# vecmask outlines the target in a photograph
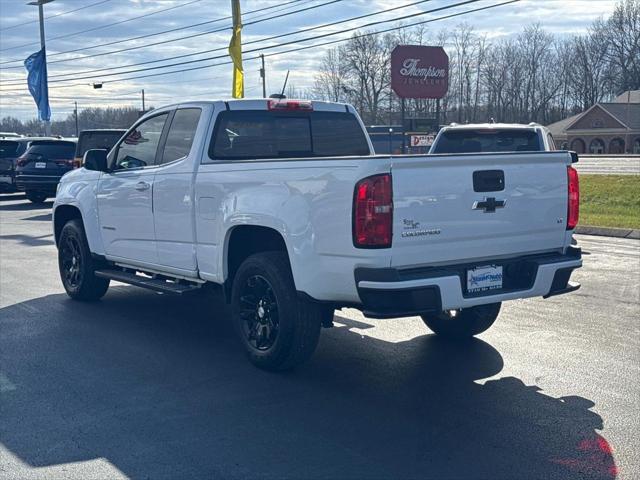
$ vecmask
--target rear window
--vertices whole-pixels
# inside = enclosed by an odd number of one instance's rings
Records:
[[[32,144],[25,153],[25,155],[32,154],[37,154],[53,159],[73,159],[76,148],[75,143],[69,142],[58,142],[54,143],[42,143]]]
[[[125,130],[112,132],[81,132],[80,134],[76,151],[76,157],[82,157],[86,151],[93,149],[101,149],[110,150],[115,144],[124,134]]]
[[[287,112],[247,111],[226,111],[221,113],[214,133],[214,137],[209,149],[209,155],[212,159],[225,160],[338,156],[369,155],[369,148],[364,132],[353,114],[338,112]]]
[[[535,130],[514,129],[512,130],[468,130],[452,130],[443,132],[437,141],[432,152],[436,154],[461,153],[502,152],[535,151],[542,151],[538,134]]]
[[[0,141],[0,158],[9,158],[16,157],[20,145],[19,142],[7,141]]]

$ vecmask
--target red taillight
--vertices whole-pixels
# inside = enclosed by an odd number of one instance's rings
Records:
[[[268,101],[268,110],[276,110],[281,111],[285,110],[308,111],[312,111],[313,107],[312,102],[308,101],[290,100],[279,100],[273,99]]]
[[[28,162],[27,159],[21,158],[20,157],[17,161],[17,166],[22,167],[26,166],[27,162]]]
[[[568,181],[568,201],[567,224],[567,230],[573,230],[577,226],[579,219],[579,205],[580,201],[579,184],[579,179],[577,170],[570,166],[567,167]]]
[[[390,173],[368,177],[357,183],[354,195],[353,218],[353,241],[355,246],[359,248],[391,248],[392,240],[393,206],[392,199],[392,178]]]
[[[80,168],[82,162],[78,159],[66,159],[64,160],[55,160],[55,163],[59,166],[63,166],[70,167],[74,169],[76,168]]]

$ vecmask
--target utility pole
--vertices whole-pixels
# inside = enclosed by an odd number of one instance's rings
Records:
[[[144,114],[146,112],[145,103],[145,93],[144,89],[141,90],[142,100],[142,113]]]
[[[38,0],[27,3],[29,5],[37,5],[39,12],[39,22],[40,38],[41,48],[44,53],[45,61],[46,63],[46,49],[45,40],[44,19],[44,15],[43,8],[44,4],[50,3],[55,0]],[[45,121],[45,135],[50,137],[51,133],[51,126],[50,121]],[[48,84],[47,86],[47,98],[48,96]]]
[[[266,91],[266,78],[265,65],[264,54],[260,54],[261,62],[260,76],[262,81],[262,84],[263,98],[267,98]]]
[[[629,90],[627,93],[627,109],[626,114],[627,112],[627,130],[625,138],[625,146],[622,153],[628,152],[629,153],[633,153],[633,147],[630,142],[631,141],[630,134],[630,114],[631,86],[629,86]]]
[[[77,101],[74,101],[75,109],[74,107],[75,126],[76,138],[80,137],[79,136],[79,132],[78,115],[78,108]]]

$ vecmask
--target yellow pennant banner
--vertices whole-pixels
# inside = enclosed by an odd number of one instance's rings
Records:
[[[231,0],[232,5],[233,25],[233,32],[228,51],[233,63],[233,73],[232,96],[234,98],[244,98],[244,80],[242,60],[242,49],[241,34],[242,26],[240,6],[239,0]]]

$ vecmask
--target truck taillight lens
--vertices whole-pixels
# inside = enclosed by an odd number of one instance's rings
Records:
[[[567,167],[568,179],[568,201],[567,224],[567,230],[573,230],[577,226],[579,219],[579,205],[580,201],[579,184],[579,179],[577,170],[570,166]]]
[[[391,248],[392,240],[393,206],[392,199],[392,178],[390,173],[368,177],[357,183],[354,196],[353,217],[353,241],[355,246],[359,248]]]
[[[291,100],[268,100],[268,110],[273,111],[288,111],[292,110],[297,111],[313,111],[313,105],[311,101]]]

